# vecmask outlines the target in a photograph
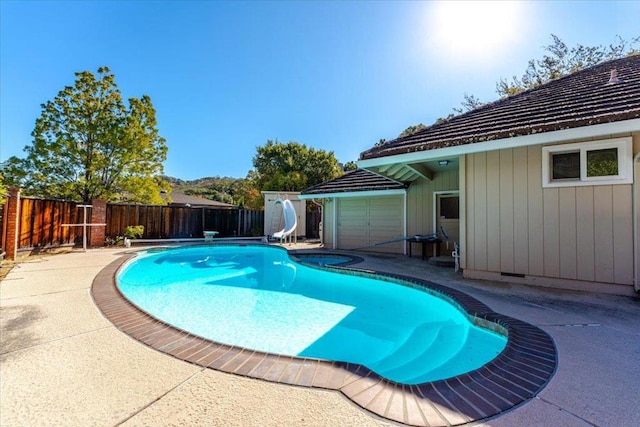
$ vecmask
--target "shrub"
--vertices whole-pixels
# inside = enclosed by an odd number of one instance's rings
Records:
[[[144,233],[144,226],[142,225],[138,225],[134,226],[127,226],[125,229],[124,236],[129,239],[137,239],[142,237]]]

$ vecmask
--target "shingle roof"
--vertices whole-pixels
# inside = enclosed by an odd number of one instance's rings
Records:
[[[640,118],[640,55],[634,55],[596,65],[513,96],[494,102],[408,136],[390,141],[361,153],[361,160],[482,142],[532,134]],[[608,83],[612,69],[616,69],[621,82],[613,84]]]
[[[168,195],[164,193],[160,195],[164,199],[170,197],[172,201],[171,204],[172,206],[183,205],[189,205],[193,207],[202,207],[204,206],[212,208],[236,208],[237,206],[230,204],[194,196],[183,194],[185,193],[173,192]]]
[[[348,173],[336,179],[318,184],[302,191],[301,194],[305,195],[343,193],[347,192],[402,189],[406,188],[406,186],[390,179],[381,176],[363,169],[359,169]]]

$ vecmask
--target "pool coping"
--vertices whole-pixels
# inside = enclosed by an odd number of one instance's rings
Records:
[[[91,286],[91,294],[96,305],[110,322],[122,332],[152,348],[181,360],[203,367],[247,377],[285,384],[337,391],[362,408],[380,417],[407,425],[420,426],[439,426],[462,425],[491,419],[525,403],[536,396],[547,384],[556,371],[557,355],[555,344],[548,334],[534,325],[494,312],[484,304],[467,294],[439,284],[411,277],[370,270],[360,270],[344,267],[332,267],[353,274],[377,274],[441,294],[457,303],[476,323],[497,324],[509,333],[506,348],[493,360],[479,369],[452,378],[416,385],[403,385],[384,379],[365,367],[357,364],[270,354],[214,342],[171,326],[149,315],[135,306],[122,295],[116,285],[116,275],[121,266],[136,254],[128,254],[110,263],[97,274]]]
[[[354,255],[342,253],[338,253],[323,251],[294,250],[293,250],[289,250],[288,252],[291,257],[304,264],[310,266],[315,267],[320,266],[316,263],[305,261],[305,257],[331,258],[336,257],[348,258],[350,260],[345,262],[319,265],[322,267],[346,267],[364,262],[364,258]]]

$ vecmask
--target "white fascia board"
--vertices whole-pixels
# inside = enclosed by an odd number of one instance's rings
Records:
[[[402,195],[406,193],[406,189],[394,189],[392,190],[381,190],[359,191],[348,192],[330,193],[316,194],[300,195],[298,199],[313,199],[336,198],[345,198],[362,197],[379,196],[398,195]]]
[[[456,146],[421,151],[356,161],[358,167],[364,169],[395,163],[407,163],[420,162],[448,157],[456,157],[462,155],[512,148],[561,142],[566,141],[606,136],[623,133],[640,131],[640,119],[634,119],[617,122],[601,124],[521,136],[490,141],[473,143]]]

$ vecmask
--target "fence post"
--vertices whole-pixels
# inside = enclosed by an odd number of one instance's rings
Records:
[[[20,194],[21,190],[18,188],[10,188],[8,191],[8,197],[5,208],[5,214],[7,217],[7,229],[5,250],[6,252],[6,258],[11,261],[15,261],[17,254],[19,232],[20,216]]]
[[[92,207],[90,223],[93,224],[105,224],[106,222],[107,204],[105,200],[99,199],[95,199],[91,201]],[[106,226],[99,226],[91,228],[89,247],[100,247],[105,245]]]

